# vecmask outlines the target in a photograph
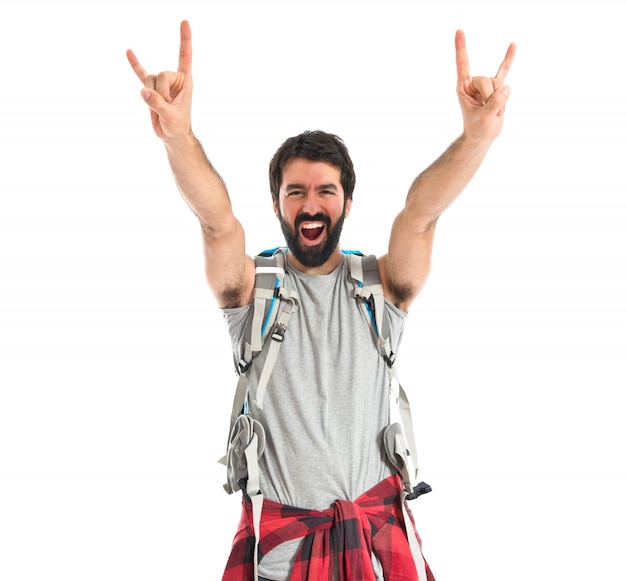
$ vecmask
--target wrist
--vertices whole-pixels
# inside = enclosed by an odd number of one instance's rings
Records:
[[[201,144],[192,131],[190,127],[188,131],[176,136],[166,137],[163,138],[163,142],[167,150],[172,153],[188,152],[197,148],[201,148]]]
[[[494,140],[494,139],[474,134],[473,134],[465,129],[457,141],[459,149],[465,150],[469,153],[478,154],[485,154],[491,146]]]

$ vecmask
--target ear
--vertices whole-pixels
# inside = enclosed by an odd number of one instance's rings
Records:
[[[279,218],[279,209],[278,202],[276,199],[272,198],[273,206],[274,211],[277,218]]]
[[[352,203],[352,198],[348,198],[345,203],[345,211],[344,216],[346,219],[349,215]]]

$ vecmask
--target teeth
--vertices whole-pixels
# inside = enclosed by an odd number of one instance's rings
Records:
[[[309,222],[311,223],[306,223],[302,225],[303,230],[304,229],[309,229],[320,228],[324,226],[324,224],[320,222]]]

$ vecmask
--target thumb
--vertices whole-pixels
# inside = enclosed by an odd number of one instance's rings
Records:
[[[497,116],[504,116],[505,106],[511,93],[511,88],[505,85],[499,89],[494,92],[489,101],[489,106],[492,111],[494,111]]]
[[[167,104],[164,98],[155,90],[145,87],[141,89],[141,95],[144,100],[152,110],[158,114],[163,112],[164,108]]]

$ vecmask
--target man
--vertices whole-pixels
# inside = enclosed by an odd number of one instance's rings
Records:
[[[435,579],[411,538],[418,538],[409,517],[396,470],[383,451],[383,431],[389,423],[388,369],[373,345],[370,331],[354,304],[354,292],[346,257],[338,245],[343,222],[350,214],[354,181],[352,163],[341,139],[317,130],[286,140],[270,163],[270,183],[274,210],[287,241],[284,284],[299,299],[262,401],[257,389],[262,366],[255,361],[250,370],[247,412],[266,429],[267,443],[260,464],[260,488],[264,498],[258,531],[250,499],[245,494],[242,519],[223,578],[228,580],[257,578],[278,581],[286,579]],[[504,110],[511,89],[503,84],[516,52],[512,43],[495,77],[471,77],[463,32],[456,31],[457,92],[463,116],[463,133],[445,153],[412,182],[403,208],[393,223],[387,254],[377,260],[392,344],[397,348],[406,312],[428,277],[435,228],[439,218],[472,178],[502,127]],[[149,75],[129,49],[128,60],[144,86],[141,93],[149,108],[154,131],[163,141],[177,186],[202,225],[207,281],[224,313],[237,358],[243,347],[245,326],[253,311],[252,302],[255,285],[255,260],[245,254],[244,229],[233,213],[225,184],[210,163],[191,129],[192,57],[190,25],[182,22],[178,71]]]

